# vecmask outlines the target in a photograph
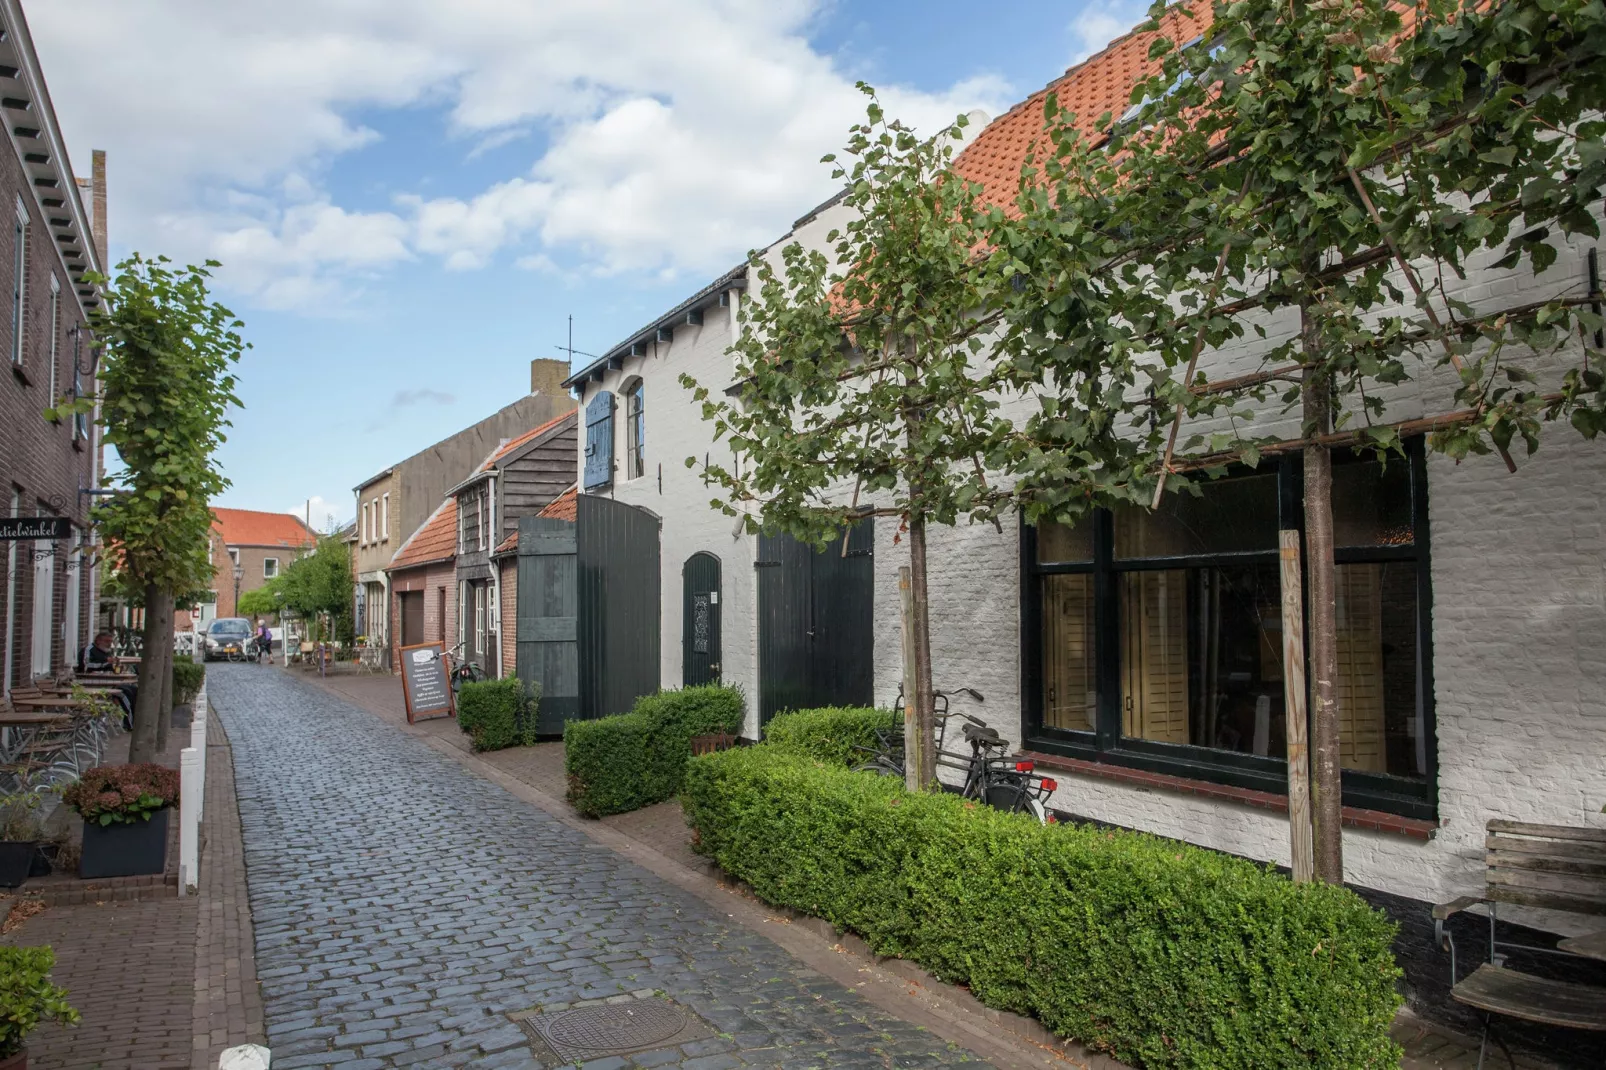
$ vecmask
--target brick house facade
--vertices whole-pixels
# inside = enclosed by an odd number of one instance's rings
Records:
[[[236,597],[260,588],[280,574],[291,562],[316,547],[317,535],[295,514],[219,508],[214,510],[211,546],[213,573],[212,587],[213,601],[202,606],[199,612],[200,622],[218,617],[237,617]],[[236,565],[241,571],[237,592],[234,575]]]
[[[104,155],[96,152],[88,202],[81,196],[18,0],[0,0],[0,85],[6,97],[26,101],[21,109],[8,101],[7,150],[0,161],[0,194],[10,212],[0,243],[0,284],[9,298],[0,325],[8,371],[0,376],[0,419],[7,431],[0,439],[0,508],[10,517],[60,516],[71,525],[65,539],[2,542],[6,580],[0,610],[3,641],[0,693],[69,667],[87,640],[95,618],[97,590],[86,492],[98,485],[98,433],[91,415],[48,420],[42,413],[63,396],[94,394],[93,353],[84,323],[98,301],[96,289],[82,282],[85,271],[105,272]]]
[[[426,642],[439,642],[447,650],[457,643],[457,622],[455,554],[457,529],[456,498],[446,497],[424,523],[399,549],[388,571],[388,632],[393,665],[398,648]]]

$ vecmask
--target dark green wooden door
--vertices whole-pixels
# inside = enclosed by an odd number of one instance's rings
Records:
[[[519,680],[540,685],[537,733],[546,736],[561,735],[565,721],[580,716],[576,547],[575,523],[563,520],[528,516],[519,520],[516,656]]]
[[[683,644],[683,687],[718,683],[721,678],[721,575],[719,559],[712,554],[700,552],[688,558],[683,568],[684,605]]]

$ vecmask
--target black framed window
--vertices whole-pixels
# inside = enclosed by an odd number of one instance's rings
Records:
[[[1154,513],[1137,506],[1097,511],[1077,526],[1023,526],[1024,735],[1035,749],[1285,794],[1286,742],[1278,530],[1303,527],[1301,465],[1298,456],[1201,485],[1201,494],[1172,493]],[[1419,439],[1386,465],[1367,456],[1335,456],[1333,490],[1342,764],[1345,804],[1422,817],[1434,817],[1436,775],[1431,686],[1429,557],[1423,452]]]

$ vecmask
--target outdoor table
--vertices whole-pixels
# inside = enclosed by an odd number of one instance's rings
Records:
[[[1559,950],[1593,959],[1606,961],[1606,929],[1594,933],[1560,941],[1557,946]]]

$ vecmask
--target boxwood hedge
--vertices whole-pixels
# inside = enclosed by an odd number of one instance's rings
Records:
[[[531,745],[535,743],[539,692],[536,687],[523,685],[516,677],[464,683],[457,697],[457,714],[459,726],[471,737],[475,751],[496,750],[518,745]]]
[[[848,766],[869,760],[870,755],[857,748],[877,749],[877,730],[891,730],[902,723],[901,712],[863,707],[828,707],[788,712],[777,715],[766,725],[764,737],[767,744],[799,752],[830,764]]]
[[[1394,1067],[1400,1054],[1388,1031],[1398,1005],[1391,923],[1342,886],[1296,885],[1267,867],[1157,837],[1073,826],[1048,826],[977,806],[950,794],[909,794],[893,779],[852,773],[768,745],[696,758],[688,767],[681,797],[699,849],[767,901],[819,916],[863,936],[877,953],[912,959],[949,982],[965,984],[987,1005],[1035,1016],[1051,1029],[1144,1067],[1325,1068]]]
[[[704,686],[656,693],[638,699],[631,712],[588,721],[567,721],[564,732],[565,756],[569,802],[583,815],[596,817],[633,810],[673,797],[679,790],[692,736],[722,732],[734,734],[741,729],[744,711],[743,695],[732,687]]]

